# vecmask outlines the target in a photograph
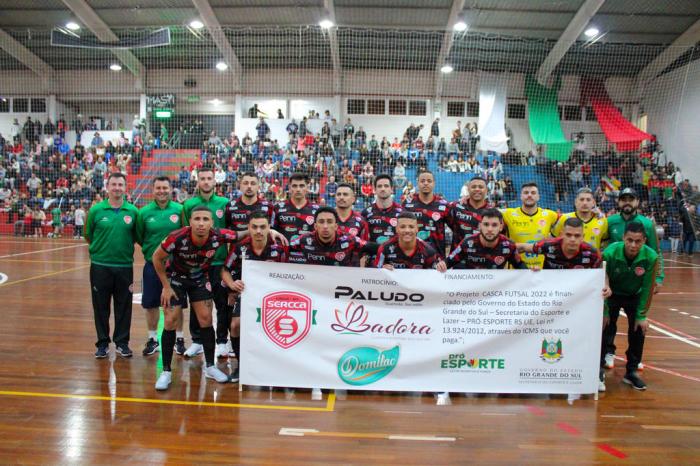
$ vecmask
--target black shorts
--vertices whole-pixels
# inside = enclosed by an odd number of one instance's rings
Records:
[[[172,287],[179,299],[184,299],[188,297],[190,302],[192,303],[209,300],[213,298],[212,288],[207,276],[202,277],[194,280],[188,277],[184,277],[179,275],[170,275],[169,279]],[[170,305],[177,305],[177,302],[173,301]]]
[[[162,285],[157,275],[154,267],[152,261],[147,261],[144,266],[142,280],[142,296],[141,301],[143,309],[148,309],[159,308],[162,289]],[[187,305],[187,298],[178,294],[179,300],[172,305],[179,305],[186,309]]]

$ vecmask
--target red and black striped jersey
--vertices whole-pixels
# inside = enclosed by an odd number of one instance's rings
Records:
[[[273,220],[274,206],[267,199],[259,198],[251,205],[245,204],[242,200],[242,196],[229,202],[225,209],[225,217],[226,227],[238,231],[246,230],[250,219],[250,215],[256,212],[260,211],[266,214],[272,226]]]
[[[339,217],[338,228],[342,233],[357,236],[365,241],[369,241],[369,229],[367,223],[360,213],[351,210],[351,214],[344,220]]]
[[[380,244],[392,238],[395,234],[397,223],[397,217],[404,209],[400,204],[393,202],[388,208],[384,209],[380,208],[377,204],[373,204],[363,210],[362,216],[368,225],[369,240]]]
[[[427,269],[434,268],[437,262],[441,259],[437,252],[430,244],[419,239],[416,240],[416,244],[412,253],[407,254],[401,249],[397,236],[380,245],[374,264],[375,267],[380,268],[386,265],[391,265],[396,269]]]
[[[377,247],[376,243],[367,242],[356,236],[347,234],[337,231],[335,239],[332,243],[328,244],[322,243],[316,232],[303,235],[291,241],[289,248],[289,263],[295,263],[321,265],[344,266],[353,266],[354,256],[364,253],[372,254],[376,253]]]
[[[238,233],[232,230],[212,228],[207,239],[203,245],[198,246],[194,243],[190,227],[184,227],[169,234],[161,243],[160,247],[170,255],[167,264],[167,271],[172,276],[179,276],[195,280],[203,277],[210,267],[218,248],[225,244],[235,243],[238,239]]]
[[[419,230],[418,234],[418,238],[431,243],[441,257],[445,251],[445,228],[448,223],[450,216],[450,203],[436,194],[430,203],[423,203],[419,198],[417,193],[413,197],[406,200],[403,205],[404,209],[413,213],[417,217]]]
[[[488,203],[481,208],[474,208],[468,200],[465,203],[458,201],[451,204],[451,213],[448,225],[452,231],[453,235],[452,243],[453,247],[457,245],[466,237],[473,235],[479,231],[479,227],[482,217],[482,211],[495,207]]]
[[[225,266],[235,280],[241,279],[242,267],[242,263],[243,259],[248,260],[272,262],[287,262],[289,254],[288,247],[274,242],[272,238],[268,236],[266,247],[262,250],[260,254],[256,254],[252,245],[252,238],[249,236],[232,246],[225,263]]]
[[[562,247],[563,238],[553,238],[555,239],[541,240],[533,245],[533,254],[544,255],[544,269],[579,269],[600,268],[602,260],[600,252],[589,244],[584,242],[581,243],[579,250],[575,256],[568,258],[564,253]]]
[[[526,267],[522,261],[520,255],[517,250],[516,244],[503,235],[499,235],[496,245],[492,247],[485,246],[482,242],[480,233],[476,233],[463,239],[461,243],[455,248],[451,252],[446,261],[448,268],[461,269],[504,269],[509,263],[513,268],[520,269],[525,269]]]
[[[273,227],[285,236],[290,241],[301,235],[311,232],[313,230],[314,216],[319,207],[318,205],[307,201],[301,208],[296,208],[290,200],[285,201],[277,204],[274,207]]]

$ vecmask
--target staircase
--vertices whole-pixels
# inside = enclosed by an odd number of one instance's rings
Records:
[[[136,175],[131,175],[128,177],[127,188],[132,194],[133,203],[140,207],[153,199],[153,194],[151,190],[153,178],[159,176],[169,176],[173,181],[177,179],[179,171],[183,165],[189,169],[191,163],[199,157],[199,151],[195,150],[183,150],[155,149],[150,157],[145,157],[143,160],[140,173]]]

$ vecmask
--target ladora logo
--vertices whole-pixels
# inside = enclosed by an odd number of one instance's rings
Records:
[[[331,329],[342,334],[361,334],[367,332],[371,334],[398,335],[412,334],[415,335],[427,335],[433,332],[430,326],[417,324],[413,322],[405,322],[402,317],[389,324],[377,323],[368,323],[369,313],[362,304],[356,306],[352,300],[348,305],[344,313],[337,309],[335,311],[336,322],[331,325]]]
[[[362,347],[354,348],[342,355],[338,362],[338,374],[341,379],[348,384],[358,386],[371,384],[381,379],[387,375],[396,367],[399,356],[399,345],[388,350],[382,351],[379,349],[371,347]]]

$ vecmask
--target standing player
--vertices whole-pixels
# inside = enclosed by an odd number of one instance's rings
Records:
[[[446,261],[447,267],[455,269],[503,269],[510,264],[513,269],[527,269],[517,250],[516,244],[500,233],[503,229],[503,216],[497,208],[484,209],[480,214],[481,218],[478,228],[478,232],[464,238],[451,252]]]
[[[387,174],[380,174],[374,178],[375,203],[364,209],[361,215],[368,224],[368,235],[370,241],[381,244],[394,236],[395,231],[397,224],[397,217],[403,210],[400,204],[393,201],[394,186],[391,176]]]
[[[156,273],[162,284],[161,303],[165,313],[165,321],[161,339],[163,344],[162,353],[163,370],[154,386],[158,390],[166,390],[172,381],[171,363],[178,322],[181,310],[178,300],[188,297],[193,311],[200,324],[200,333],[205,355],[205,377],[224,383],[228,381],[228,376],[215,366],[215,336],[212,324],[212,287],[209,273],[221,245],[235,242],[238,238],[237,233],[231,230],[214,228],[213,212],[207,206],[199,205],[189,212],[190,225],[170,233],[153,254],[152,260]]]
[[[198,170],[197,185],[198,191],[196,195],[186,201],[183,206],[182,217],[182,226],[188,226],[190,221],[190,215],[195,207],[204,206],[210,209],[213,214],[213,228],[226,228],[225,212],[229,199],[215,195],[215,188],[214,169],[209,166],[204,166]],[[227,303],[228,301],[227,290],[221,285],[220,272],[227,256],[227,248],[225,244],[221,244],[217,250],[211,265],[208,269],[209,273],[209,282],[211,283],[214,302],[217,314],[217,342],[225,344],[228,340],[228,332],[230,317],[230,308]],[[193,309],[191,309],[189,326],[193,344],[185,351],[185,356],[193,357],[203,352],[199,329],[199,322]]]
[[[614,339],[617,331],[616,321],[622,308],[626,311],[628,323],[628,344],[626,370],[623,382],[638,390],[646,390],[646,385],[637,372],[642,357],[645,334],[648,327],[647,315],[652,299],[659,266],[659,255],[650,247],[646,245],[646,227],[638,222],[630,222],[625,227],[623,241],[611,244],[603,251],[603,258],[606,263],[606,271],[612,295],[605,301],[605,312],[601,354],[601,367],[607,367],[607,356],[615,353]],[[605,391],[604,374],[601,369],[600,391]]]
[[[374,266],[378,268],[385,268],[390,270],[399,269],[436,269],[442,272],[446,270],[445,264],[435,249],[429,244],[417,238],[418,230],[418,224],[415,215],[410,212],[403,212],[397,218],[398,222],[396,235],[388,241],[379,246]]]
[[[534,181],[521,186],[521,206],[516,208],[508,208],[503,211],[503,215],[507,236],[516,243],[534,243],[550,237],[552,228],[557,220],[556,212],[538,207],[538,203],[540,198],[538,186]],[[542,267],[544,259],[534,254],[525,254],[522,261],[529,267]]]
[[[600,268],[601,264],[601,256],[598,250],[584,241],[584,223],[576,217],[565,219],[560,237],[541,240],[536,243],[519,243],[517,247],[520,251],[544,256],[544,269],[577,269]]]
[[[467,185],[469,196],[463,203],[461,200],[454,202],[451,206],[450,221],[448,225],[452,232],[452,248],[456,247],[466,237],[479,232],[479,227],[484,210],[495,207],[487,202],[487,184],[484,178],[477,176],[470,179]]]
[[[420,173],[418,177],[418,193],[405,200],[403,207],[406,210],[414,213],[418,221],[419,229],[418,237],[421,239],[431,243],[441,257],[445,255],[446,251],[445,236],[445,228],[450,218],[450,206],[449,202],[434,193],[435,181],[433,173],[427,170]]]
[[[288,252],[288,247],[274,242],[271,236],[269,218],[266,212],[260,211],[251,213],[248,229],[249,236],[236,244],[232,247],[224,267],[221,271],[221,277],[229,292],[229,304],[235,304],[230,328],[232,348],[235,353],[239,363],[237,368],[232,372],[229,381],[237,383],[239,379],[240,355],[240,295],[245,287],[242,281],[242,259],[272,262],[287,262]]]
[[[290,195],[289,199],[274,206],[274,210],[273,227],[291,241],[301,235],[313,231],[313,227],[315,214],[319,207],[317,204],[310,203],[307,198],[309,181],[309,177],[303,173],[293,173],[289,180],[288,186]]]
[[[155,353],[159,346],[157,334],[157,327],[159,319],[159,309],[162,286],[152,262],[152,255],[161,242],[172,232],[181,228],[180,219],[183,209],[182,205],[171,200],[172,191],[171,180],[166,176],[159,176],[153,180],[152,185],[154,200],[140,209],[136,221],[136,235],[137,241],[141,246],[145,261],[142,278],[142,306],[146,313],[146,319],[148,330],[148,338],[142,353],[145,356]],[[176,330],[175,350],[178,355],[184,354],[185,350],[184,338],[182,326],[182,314],[178,318],[178,326]],[[180,307],[185,307],[185,301],[179,301]]]
[[[114,304],[115,326],[113,336],[117,354],[123,357],[132,357],[133,353],[129,347],[132,306],[134,242],[136,238],[135,226],[138,209],[132,204],[125,200],[126,178],[122,173],[116,172],[109,175],[107,183],[108,198],[94,205],[89,211],[85,227],[85,238],[88,243],[91,262],[90,271],[90,284],[92,292],[92,300],[97,337],[95,358],[106,358],[110,341],[109,332],[110,306],[112,299]]]
[[[605,217],[600,217],[595,213],[596,203],[592,190],[589,188],[585,187],[578,190],[575,200],[575,211],[561,215],[552,229],[553,236],[560,236],[564,228],[564,224],[568,218],[576,218],[582,221],[583,229],[583,240],[588,244],[599,250],[600,250],[602,241],[608,237],[608,219]]]
[[[366,241],[369,240],[369,227],[363,216],[352,209],[356,199],[355,193],[351,185],[343,183],[338,185],[336,193],[336,205],[335,209],[339,219],[338,224],[339,230],[343,233],[357,236]]]

